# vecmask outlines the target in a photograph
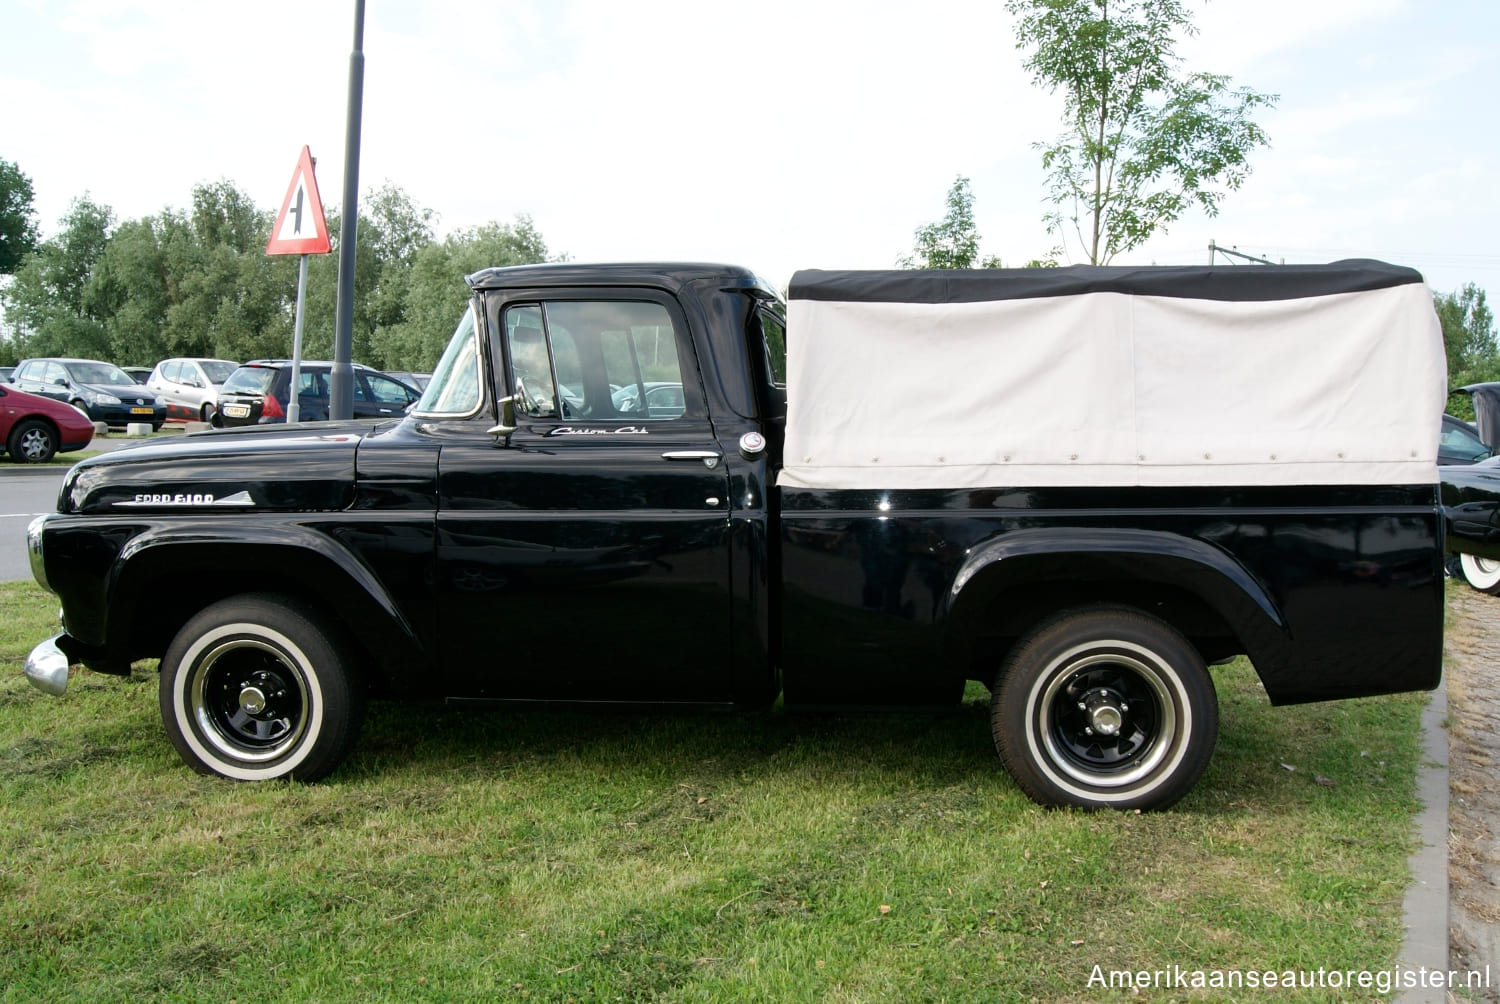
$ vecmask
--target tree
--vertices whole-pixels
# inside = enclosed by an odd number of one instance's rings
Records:
[[[976,230],[973,215],[973,198],[968,177],[958,175],[947,195],[947,213],[942,220],[918,227],[914,233],[915,245],[912,255],[899,257],[897,264],[901,268],[956,269],[972,268],[979,251],[980,237]],[[982,261],[980,268],[1000,268],[1000,259],[992,256]]]
[[[443,240],[421,248],[415,256],[405,306],[405,318],[401,323],[381,328],[374,334],[374,355],[390,368],[430,370],[438,361],[470,294],[463,277],[486,267],[537,263],[549,260],[546,244],[529,217],[519,214],[511,224],[492,223],[455,232]]]
[[[1449,375],[1457,375],[1494,359],[1497,354],[1493,314],[1487,305],[1485,292],[1470,282],[1456,293],[1438,294],[1434,297],[1434,304],[1441,326],[1447,357]]]
[[[1264,130],[1250,118],[1255,109],[1273,106],[1278,97],[1232,86],[1228,76],[1206,73],[1180,74],[1174,47],[1177,34],[1197,34],[1183,0],[1007,0],[1007,9],[1019,19],[1016,48],[1031,52],[1024,65],[1038,86],[1063,93],[1067,130],[1053,145],[1039,144],[1053,210],[1043,217],[1050,231],[1067,242],[1069,228],[1090,263],[1102,265],[1142,244],[1195,206],[1212,217],[1228,191],[1238,189],[1250,172],[1248,157],[1254,148],[1269,144]]]
[[[1496,343],[1493,313],[1487,306],[1485,292],[1470,282],[1455,293],[1435,294],[1434,305],[1441,325],[1447,358],[1449,388],[1500,380],[1500,349]],[[1471,397],[1465,394],[1453,394],[1448,400],[1448,410],[1457,417],[1471,422],[1474,417]]]
[[[33,206],[34,194],[30,177],[21,172],[17,164],[0,160],[0,274],[14,274],[26,256],[34,251],[38,243],[39,235]]]
[[[31,355],[73,354],[95,356],[107,353],[108,341],[106,330],[85,292],[95,266],[104,253],[114,219],[111,209],[84,196],[75,200],[62,220],[59,235],[40,244],[15,274],[15,280],[6,294],[7,316],[15,321],[20,334],[18,350]]]

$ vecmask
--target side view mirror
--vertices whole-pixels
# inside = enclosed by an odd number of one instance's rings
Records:
[[[517,401],[523,396],[524,390],[500,399],[497,403],[500,407],[500,423],[486,431],[489,434],[496,437],[497,443],[504,437],[503,445],[509,446],[510,437],[517,429],[515,406]]]

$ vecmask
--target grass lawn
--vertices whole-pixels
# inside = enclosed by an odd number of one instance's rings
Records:
[[[1215,671],[1222,706],[1222,736],[1206,778],[1171,812],[1145,815],[1041,810],[1021,796],[993,756],[982,687],[956,716],[844,717],[461,713],[445,709],[375,706],[353,757],[327,783],[246,785],[197,776],[175,758],[158,721],[155,674],[142,665],[129,680],[80,673],[61,701],[37,693],[19,675],[26,650],[53,629],[57,602],[34,585],[0,585],[0,999],[721,1001],[1003,1001],[1224,999],[1180,990],[1135,995],[1088,985],[1095,964],[1107,969],[1375,969],[1391,966],[1400,945],[1422,694],[1272,710],[1244,662]],[[1374,992],[1322,990],[1260,992],[1275,1001],[1379,999]]]

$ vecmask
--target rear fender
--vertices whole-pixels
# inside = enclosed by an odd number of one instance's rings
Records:
[[[1283,661],[1290,641],[1285,617],[1261,583],[1230,554],[1203,541],[1171,533],[1141,529],[1079,528],[1011,530],[971,549],[957,573],[947,598],[948,650],[960,658],[970,640],[982,632],[998,597],[1011,590],[1036,587],[1048,583],[1076,583],[1083,587],[1092,582],[1158,584],[1189,594],[1222,619],[1253,661],[1269,667]],[[1106,597],[1114,602],[1130,603],[1130,595]]]

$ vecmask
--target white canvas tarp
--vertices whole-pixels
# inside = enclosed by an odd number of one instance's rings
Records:
[[[1108,291],[950,302],[904,302],[875,298],[838,300],[836,292],[800,299],[794,278],[788,318],[788,418],[782,486],[837,489],[948,489],[977,487],[1397,484],[1435,483],[1438,433],[1447,393],[1444,349],[1429,290],[1419,280],[1365,290],[1286,298],[1214,299]]]

